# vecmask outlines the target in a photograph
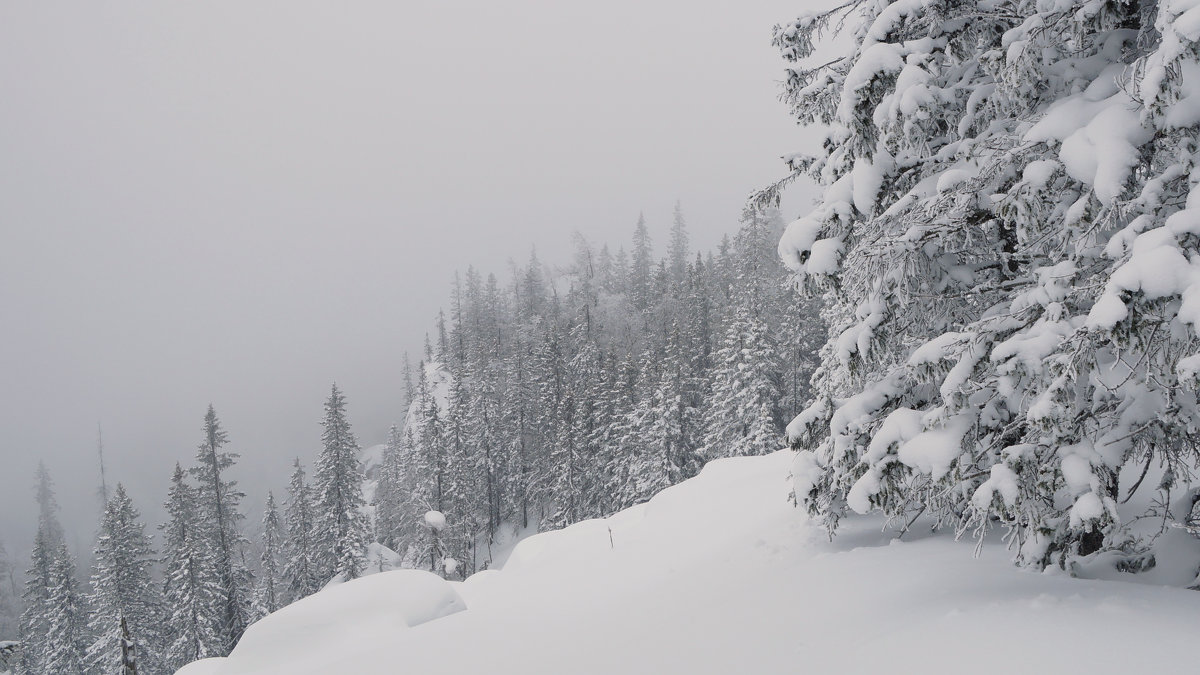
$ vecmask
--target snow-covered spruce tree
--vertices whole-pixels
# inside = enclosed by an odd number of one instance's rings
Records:
[[[471,560],[477,520],[471,507],[475,490],[474,454],[475,442],[467,436],[469,418],[473,413],[470,396],[464,376],[463,359],[455,356],[450,362],[459,364],[450,375],[449,396],[445,428],[445,447],[448,482],[444,484],[443,512],[452,524],[441,533],[449,555],[465,561]],[[454,323],[457,344],[461,344],[462,334],[457,316]]]
[[[854,1],[777,28],[774,42],[794,65],[785,84],[785,97],[799,121],[828,127],[820,155],[788,157],[794,176],[807,172],[828,186],[816,210],[789,225],[778,250],[807,290],[827,293],[831,338],[823,350],[816,401],[789,425],[789,435],[801,449],[794,468],[795,498],[833,530],[845,511],[881,511],[903,525],[923,511],[940,524],[982,529],[993,517],[1006,525],[1024,565],[1066,565],[1074,558],[1110,548],[1127,569],[1150,562],[1139,555],[1162,528],[1139,540],[1119,506],[1137,492],[1143,505],[1155,498],[1169,510],[1157,522],[1184,518],[1194,499],[1185,489],[1197,465],[1197,425],[1200,217],[1193,177],[1200,107],[1188,97],[1200,67],[1194,1],[1135,3],[1099,1],[946,2],[937,0]],[[815,39],[844,22],[857,25],[849,54],[810,69]]]
[[[468,382],[471,412],[467,417],[466,438],[471,447],[470,481],[472,488],[467,508],[474,514],[471,519],[477,530],[474,538],[479,546],[489,550],[485,557],[490,558],[490,547],[505,517],[502,488],[508,468],[503,450],[509,432],[503,427],[505,402],[503,398],[505,368],[503,363],[504,339],[503,295],[494,275],[489,275],[485,283],[474,269],[469,269],[467,275],[465,325],[463,329],[466,337],[463,373]],[[482,556],[477,552],[467,564],[472,570]]]
[[[629,432],[627,425],[634,395],[626,374],[626,365],[615,349],[611,349],[601,361],[596,408],[596,421],[590,444],[596,450],[589,462],[595,487],[594,493],[588,496],[588,517],[601,517],[619,510],[621,501],[620,487],[628,469],[627,447],[622,442]]]
[[[315,526],[315,500],[312,487],[306,482],[304,470],[298,458],[294,460],[294,468],[290,479],[284,513],[284,524],[286,532],[284,543],[285,559],[282,577],[287,587],[287,595],[291,601],[299,600],[318,591],[326,580],[321,578],[319,570],[319,544]]]
[[[374,496],[375,516],[374,520],[375,540],[394,551],[399,549],[403,531],[405,510],[404,506],[405,490],[404,451],[404,435],[398,426],[393,425],[389,430],[386,446],[382,454],[378,471],[378,480]]]
[[[714,311],[710,267],[698,252],[695,261],[688,269],[687,286],[682,295],[682,304],[688,308],[679,318],[683,325],[681,338],[690,369],[695,376],[697,388],[691,405],[698,406],[707,399],[715,346],[714,331]]]
[[[13,565],[3,541],[0,541],[0,641],[15,641],[19,635],[19,614],[17,604],[18,593],[16,589]]]
[[[78,675],[87,672],[85,652],[88,639],[86,623],[87,610],[83,599],[80,595],[76,578],[76,565],[65,544],[59,543],[51,555],[48,601],[45,619],[45,634],[41,638],[42,648],[36,669],[27,667],[27,672],[38,675]]]
[[[95,561],[88,600],[90,645],[87,650],[87,661],[91,670],[98,673],[122,672],[123,655],[122,640],[131,640],[136,647],[139,672],[151,675],[167,671],[162,659],[166,637],[163,633],[163,608],[157,586],[150,577],[155,555],[139,515],[123,486],[119,483],[105,508],[94,552]]]
[[[764,314],[765,304],[759,296],[748,293],[743,295],[716,354],[707,414],[703,453],[706,458],[765,454],[777,450],[780,445],[780,419],[778,407],[781,396],[777,347]]]
[[[196,465],[190,471],[196,479],[198,512],[202,531],[208,539],[206,546],[213,555],[221,591],[221,606],[217,608],[223,645],[222,655],[230,653],[249,624],[252,579],[245,562],[245,538],[240,531],[240,523],[244,516],[239,510],[240,500],[244,495],[226,475],[234,464],[238,454],[222,450],[229,440],[222,427],[211,404],[204,418],[204,439],[197,448]]]
[[[556,394],[549,392],[547,398],[553,401],[555,424],[552,440],[548,449],[548,464],[546,468],[545,493],[548,509],[547,525],[551,528],[560,528],[582,519],[585,508],[586,492],[585,483],[588,479],[587,457],[591,410],[593,405],[592,387],[597,376],[596,350],[586,348],[581,350],[569,364],[561,364],[564,375],[570,374],[562,381],[563,389]]]
[[[48,619],[50,608],[51,571],[53,560],[54,548],[50,546],[45,528],[39,527],[35,535],[31,558],[30,566],[26,571],[26,578],[22,593],[24,608],[19,621],[19,632],[23,646],[20,656],[24,672],[35,673],[40,671],[45,657],[45,642],[48,631]]]
[[[555,465],[572,454],[572,450],[558,447],[558,443],[563,437],[574,404],[568,401],[567,342],[566,327],[559,321],[562,308],[556,293],[550,300],[547,313],[538,324],[540,334],[532,355],[531,374],[536,398],[532,409],[533,439],[531,456],[532,466],[526,477],[527,489],[532,502],[538,506],[538,522],[545,521],[553,507],[552,470]]]
[[[445,384],[446,372],[438,363],[422,364],[419,368],[416,399],[417,410],[414,421],[415,431],[413,435],[415,460],[414,467],[422,478],[414,491],[414,503],[424,508],[415,516],[419,518],[431,508],[441,511],[446,508],[447,503],[445,498],[450,482],[445,446],[444,409],[446,402],[443,398],[444,392],[435,390],[435,384],[430,381],[430,374],[436,375],[439,383]]]
[[[536,438],[534,422],[534,412],[536,401],[535,386],[531,371],[532,356],[529,337],[518,332],[514,337],[514,342],[508,364],[507,379],[509,390],[502,423],[507,430],[507,438],[502,450],[508,471],[501,481],[501,497],[515,513],[516,523],[521,527],[526,527],[536,518],[531,487],[533,479]],[[519,297],[514,297],[515,305],[520,308]]]
[[[64,533],[58,517],[59,508],[54,487],[54,483],[48,471],[43,462],[39,461],[36,473],[35,496],[39,511],[38,525],[46,530],[47,540],[50,545],[55,548],[64,541]]]
[[[474,375],[473,413],[468,420],[468,438],[475,446],[472,468],[478,488],[474,500],[474,507],[487,538],[485,544],[490,545],[505,516],[502,500],[502,487],[508,469],[503,451],[507,434],[502,425],[504,420],[503,381],[503,365],[499,358],[499,328],[495,304],[498,300],[494,276],[489,278],[488,306],[490,310],[481,329],[480,338],[474,345],[470,353],[471,371]]]
[[[683,213],[681,204],[677,201],[674,207],[672,224],[668,246],[667,261],[673,293],[677,294],[683,292],[683,285],[687,282],[688,274],[689,240],[686,222]]]
[[[648,310],[652,302],[652,245],[644,217],[639,214],[633,241],[633,252],[630,271],[630,298],[634,308],[639,311]]]
[[[283,579],[283,546],[284,530],[272,492],[268,492],[268,496],[264,510],[259,573],[253,608],[255,619],[265,616],[288,604],[286,597],[286,585]]]
[[[19,621],[19,631],[23,645],[21,656],[24,672],[39,673],[44,670],[52,610],[51,594],[54,581],[53,569],[57,553],[62,541],[62,528],[58,519],[58,508],[53,488],[53,483],[44,465],[39,462],[36,478],[35,493],[39,509],[38,522],[30,562],[21,596],[24,608]]]
[[[162,659],[166,672],[172,672],[193,661],[221,654],[225,646],[220,631],[220,618],[223,605],[219,576],[212,551],[208,547],[209,539],[202,529],[195,490],[187,484],[184,470],[177,463],[165,505],[169,520],[161,527],[164,539],[162,556],[164,623],[165,642]]]
[[[627,369],[628,379],[623,385],[629,389],[629,399],[619,419],[615,421],[615,447],[611,460],[615,465],[612,471],[611,484],[615,509],[622,509],[644,501],[666,486],[665,446],[654,444],[660,439],[652,432],[665,430],[666,425],[659,425],[662,415],[655,395],[662,369],[648,351],[638,357],[636,368],[632,367],[632,355]]]
[[[334,384],[326,404],[322,438],[323,447],[318,459],[314,482],[316,496],[315,531],[318,543],[318,569],[325,581],[339,575],[346,579],[356,579],[366,566],[366,549],[369,538],[369,524],[363,510],[365,502],[362,492],[363,475],[358,456],[359,448],[345,413],[346,399]]]
[[[694,404],[695,378],[689,367],[689,360],[684,352],[680,330],[674,324],[670,329],[661,363],[653,366],[647,361],[643,366],[643,374],[647,376],[645,392],[632,414],[632,431],[638,436],[637,453],[629,458],[631,480],[627,481],[626,488],[629,493],[624,501],[631,504],[644,501],[663,489],[695,475],[702,463],[696,453],[702,425],[698,408]]]

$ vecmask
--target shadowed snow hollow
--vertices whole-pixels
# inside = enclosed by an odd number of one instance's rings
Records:
[[[503,570],[482,572],[458,584],[414,572],[390,572],[336,587],[287,608],[256,625],[229,659],[203,662],[183,671],[188,675],[231,675],[413,672],[425,675],[464,673],[574,675],[587,674],[879,673],[1146,672],[1181,672],[1194,663],[1195,618],[1200,615],[1200,594],[1172,588],[1036,574],[1013,567],[1002,545],[989,544],[977,559],[970,544],[915,528],[900,543],[881,533],[878,518],[850,518],[832,543],[787,501],[792,452],[782,451],[769,456],[720,460],[709,464],[698,477],[664,491],[649,502],[614,515],[531,537],[517,546]],[[419,626],[388,611],[391,605],[426,608]]]

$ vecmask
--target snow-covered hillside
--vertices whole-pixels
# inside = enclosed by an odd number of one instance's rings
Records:
[[[180,671],[182,675],[241,675],[405,672],[434,673],[800,673],[915,672],[936,673],[1086,672],[1090,673],[1179,672],[1194,661],[1195,618],[1200,615],[1200,594],[1172,588],[1035,573],[1014,567],[1002,546],[992,543],[975,559],[970,544],[914,527],[901,543],[879,533],[878,520],[850,520],[832,544],[787,501],[787,473],[794,453],[783,451],[764,457],[726,459],[710,463],[698,477],[668,489],[647,503],[612,516],[529,538],[519,545],[502,571],[484,571],[456,584],[413,569],[387,572],[321,592],[255,624],[229,659],[200,661]]]

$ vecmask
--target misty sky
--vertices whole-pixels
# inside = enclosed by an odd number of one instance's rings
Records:
[[[378,443],[401,414],[403,352],[418,358],[424,333],[447,298],[453,271],[469,265],[504,276],[509,258],[525,261],[534,242],[543,261],[567,262],[574,230],[597,242],[626,242],[641,210],[661,246],[674,202],[681,199],[697,247],[708,248],[734,229],[746,194],[784,174],[778,156],[804,143],[776,94],[783,67],[769,44],[771,26],[803,11],[805,0],[544,2],[341,1],[0,2],[0,340],[0,537],[12,552],[28,549],[33,527],[31,479],[38,459],[44,459],[57,482],[69,536],[89,548],[97,514],[96,424],[102,420],[110,479],[123,479],[148,521],[158,522],[171,468],[193,456],[206,406],[212,401],[242,459],[236,475],[251,496],[246,509],[257,519],[265,489],[284,486],[291,456],[315,457],[323,402],[334,380],[346,391],[352,423],[363,445]]]

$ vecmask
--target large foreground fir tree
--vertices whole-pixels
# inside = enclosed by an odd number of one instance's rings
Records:
[[[831,339],[823,349],[816,401],[789,426],[789,435],[801,449],[794,472],[797,500],[833,530],[846,511],[882,511],[903,527],[920,512],[967,531],[998,521],[1006,525],[1021,562],[1034,566],[1061,565],[1105,549],[1127,570],[1149,564],[1157,536],[1176,536],[1196,501],[1187,487],[1197,467],[1197,390],[1200,385],[1200,191],[1193,191],[1200,103],[1191,94],[1200,75],[1200,9],[1195,1],[851,1],[827,13],[811,15],[776,29],[775,42],[793,66],[784,94],[798,120],[828,129],[818,157],[789,156],[794,175],[808,172],[827,186],[820,206],[788,227],[779,251],[807,289],[827,294]],[[843,58],[813,57],[814,39],[844,25],[855,42]],[[1133,520],[1149,508],[1155,519]]]

